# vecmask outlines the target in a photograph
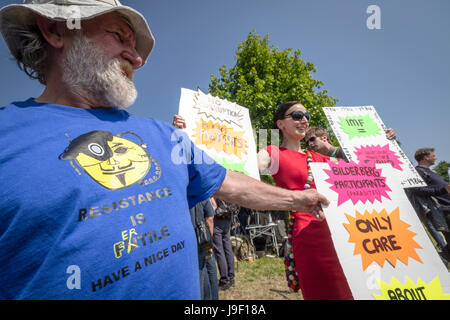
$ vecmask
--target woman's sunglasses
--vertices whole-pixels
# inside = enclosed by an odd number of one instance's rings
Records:
[[[297,121],[301,121],[305,116],[309,123],[311,117],[309,112],[302,113],[304,112],[297,110],[296,110],[292,112],[286,115],[285,115],[283,119],[290,117],[294,120]]]

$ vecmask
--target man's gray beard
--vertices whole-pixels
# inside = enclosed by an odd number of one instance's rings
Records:
[[[99,106],[110,107],[117,107],[121,109],[125,109],[134,103],[137,97],[137,91],[133,83],[124,73],[119,59],[115,59],[108,61],[100,49],[90,42],[83,35],[76,35],[72,46],[67,53],[62,62],[63,72],[62,80],[75,93],[80,95]]]

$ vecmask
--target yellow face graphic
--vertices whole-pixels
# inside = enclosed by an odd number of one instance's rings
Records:
[[[113,190],[124,188],[142,180],[146,176],[150,169],[152,163],[159,167],[159,164],[147,154],[143,147],[134,142],[119,136],[115,136],[111,133],[106,131],[95,131],[82,135],[72,141],[69,146],[60,157],[61,160],[75,160],[76,164],[80,167],[94,180],[104,187]],[[157,168],[158,172],[161,169]]]

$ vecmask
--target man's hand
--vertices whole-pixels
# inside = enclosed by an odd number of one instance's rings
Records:
[[[172,125],[177,128],[179,129],[183,129],[186,128],[186,123],[183,117],[179,115],[174,115]]]
[[[271,185],[257,180],[238,172],[227,171],[227,174],[221,186],[216,192],[214,196],[220,199],[237,204],[244,207],[257,210],[268,210],[289,211],[304,212],[312,214],[317,220],[322,221],[325,217],[321,206],[330,204],[328,200],[314,189],[304,190],[290,190],[277,187]]]
[[[450,193],[450,185],[447,185],[446,187],[447,193]]]
[[[307,212],[314,216],[318,221],[324,221],[325,217],[322,207],[322,205],[329,205],[329,202],[327,198],[321,194],[316,191],[318,190],[312,189],[301,191],[295,191],[295,205],[292,211]]]
[[[385,134],[386,132],[386,137],[388,140],[392,140],[396,139],[396,135],[395,131],[391,128],[387,128],[389,129],[386,129]]]

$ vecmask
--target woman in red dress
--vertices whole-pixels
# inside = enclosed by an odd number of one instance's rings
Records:
[[[288,276],[291,280],[290,285],[296,292],[300,287],[304,300],[336,300],[353,299],[352,295],[335,250],[326,220],[322,221],[316,220],[311,214],[299,212],[291,212],[291,219],[293,219],[293,227],[291,233],[293,260],[287,267],[290,271],[297,271],[293,274],[288,270]],[[282,140],[281,147],[270,145],[258,153],[258,164],[261,173],[270,173],[273,177],[276,184],[281,187],[292,190],[302,190],[315,187],[311,172],[308,165],[308,160],[314,162],[325,162],[331,158],[312,151],[302,150],[301,141],[304,137],[309,124],[310,115],[302,104],[296,101],[281,104],[274,114],[274,128],[279,129]]]

